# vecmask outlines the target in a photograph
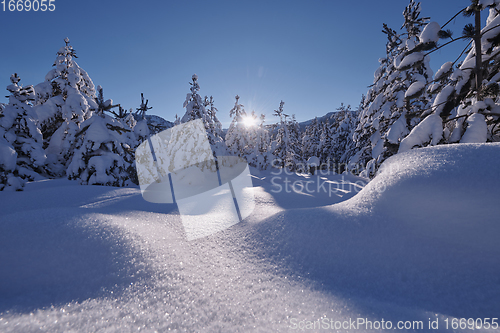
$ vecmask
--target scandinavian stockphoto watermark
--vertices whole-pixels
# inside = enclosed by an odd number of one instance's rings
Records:
[[[175,126],[148,138],[136,150],[136,168],[143,198],[147,201],[155,203],[176,203],[178,207],[184,229],[188,240],[205,237],[222,230],[226,229],[242,220],[251,214],[255,206],[252,182],[248,164],[245,160],[235,156],[217,156],[213,153],[202,119],[197,119]]]
[[[444,318],[433,317],[426,320],[403,320],[395,321],[380,319],[382,320],[375,320],[367,318],[349,318],[341,320],[324,317],[313,320],[300,320],[297,318],[291,318],[288,327],[292,331],[321,331],[325,330],[346,331],[378,331],[399,330],[410,331],[465,330],[497,330],[500,326],[498,322],[499,318]]]
[[[366,186],[368,180],[360,177],[353,178],[354,174],[359,173],[360,168],[355,165],[350,165],[348,170],[346,164],[340,164],[333,161],[329,160],[319,165],[310,165],[306,163],[300,163],[296,164],[293,172],[286,167],[282,168],[278,167],[283,164],[281,159],[277,158],[272,161],[272,168],[270,181],[272,186],[270,191],[273,193],[292,193],[314,195],[328,195],[329,197],[336,196],[342,197],[348,193],[356,194]]]
[[[366,331],[379,330],[421,330],[426,328],[424,321],[398,321],[395,323],[389,320],[373,320],[366,318],[350,318],[343,320],[339,320],[325,317],[314,320],[300,320],[296,318],[291,318],[288,328],[292,330],[305,331],[337,330],[353,331],[356,330]],[[429,317],[428,329],[435,329],[435,323]]]

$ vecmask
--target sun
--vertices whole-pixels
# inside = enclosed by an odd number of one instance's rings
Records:
[[[242,122],[245,127],[252,127],[257,125],[257,118],[250,116],[246,116],[242,117]]]

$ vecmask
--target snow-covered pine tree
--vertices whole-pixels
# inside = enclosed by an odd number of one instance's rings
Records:
[[[380,60],[381,65],[375,73],[375,79],[374,84],[368,92],[363,106],[359,115],[359,123],[354,134],[357,151],[348,164],[367,168],[362,172],[363,176],[372,177],[382,162],[390,156],[397,153],[400,141],[419,122],[418,111],[430,104],[430,99],[425,90],[426,85],[432,80],[432,71],[429,64],[430,60],[429,56],[424,53],[424,49],[417,47],[422,30],[426,26],[429,19],[420,17],[420,4],[412,0],[403,13],[405,19],[404,26],[406,33],[399,34],[384,24],[384,32],[388,38],[386,49],[386,58]]]
[[[243,125],[245,128],[244,134],[246,137],[246,143],[247,143],[245,151],[247,155],[253,152],[257,142],[258,133],[259,129],[259,120],[254,110],[249,114],[247,114],[243,120]]]
[[[139,185],[139,181],[135,164],[135,150],[140,143],[135,134],[135,127],[137,123],[131,107],[128,113],[119,106],[119,115],[122,115],[116,118],[122,125],[125,129],[130,130],[126,132],[127,138],[127,142],[124,146],[124,151],[125,153],[124,160],[126,163],[126,170],[129,175],[131,182],[135,184],[135,185]]]
[[[350,105],[345,106],[343,102],[334,115],[335,118],[331,128],[332,134],[331,144],[332,150],[331,156],[336,165],[336,171],[340,173],[344,171],[346,163],[348,162],[347,158],[350,154],[350,150],[352,149],[352,137],[356,122],[356,112],[351,109]]]
[[[416,147],[446,143],[479,143],[495,141],[500,141],[500,101],[499,96],[500,64],[500,1],[472,1],[471,5],[461,11],[468,16],[475,16],[475,24],[467,24],[461,36],[452,40],[453,42],[462,39],[470,40],[464,51],[468,50],[467,57],[454,69],[455,64],[461,59],[461,55],[453,62],[446,62],[436,74],[435,83],[429,86],[428,91],[436,95],[432,106],[421,113],[422,120],[401,143],[399,151],[403,152]],[[420,43],[425,46],[426,40],[436,40],[440,37],[451,37],[451,32],[443,30],[446,24],[440,27],[438,23],[433,22],[433,29],[429,29]],[[489,10],[489,15],[485,27],[481,29],[481,12]],[[443,47],[433,44],[434,49],[430,53]]]
[[[131,161],[127,159],[127,152],[130,148],[131,133],[130,129],[125,128],[121,122],[104,113],[104,111],[109,110],[113,105],[112,100],[103,101],[101,88],[99,92],[98,105],[98,110],[88,119],[81,124],[81,131],[77,133],[75,151],[67,170],[67,177],[71,180],[79,180],[80,184],[85,185],[126,186],[131,185],[129,170],[131,165]]]
[[[7,87],[7,90],[12,93],[9,97],[9,102],[3,111],[3,115],[0,124],[6,131],[5,136],[12,144],[17,153],[18,174],[24,179],[33,180],[40,174],[45,174],[45,169],[46,156],[43,148],[42,135],[36,123],[36,115],[32,108],[35,93],[32,85],[25,87],[19,85],[20,77],[16,74],[11,76],[12,84]]]
[[[202,118],[206,111],[205,108],[204,101],[199,94],[200,87],[198,83],[198,77],[195,73],[192,77],[192,82],[190,82],[191,87],[190,90],[191,92],[187,94],[186,99],[183,105],[184,108],[186,108],[186,112],[182,118],[180,123],[185,123],[189,121]]]
[[[10,76],[11,84],[6,88],[10,93],[9,102],[5,107],[2,112],[0,120],[0,190],[5,189],[20,190],[24,185],[24,181],[30,180],[31,181],[41,177],[40,174],[45,174],[45,168],[46,156],[42,144],[42,135],[37,126],[31,104],[34,99],[35,94],[33,86],[22,87],[19,83],[20,79],[17,73]]]
[[[273,126],[273,132],[277,133],[273,137],[273,139],[269,147],[275,158],[272,162],[273,167],[283,168],[285,165],[286,158],[288,147],[287,149],[288,141],[288,130],[286,124],[284,120],[283,107],[284,103],[285,102],[281,101],[280,106],[277,110],[274,110],[274,116],[279,117],[278,123]]]
[[[344,172],[348,170],[354,171],[357,175],[360,172],[355,170],[355,166],[351,169],[348,167],[349,161],[354,154],[356,149],[355,144],[353,140],[354,133],[358,125],[357,120],[358,122],[359,107],[358,110],[354,111],[347,112],[341,124],[342,131],[348,132],[345,138],[345,145],[341,156],[339,162],[340,164],[338,168],[338,173]],[[361,104],[365,98],[363,94]]]
[[[395,73],[394,60],[397,54],[397,51],[402,42],[399,34],[384,23],[383,30],[387,37],[386,50],[386,56],[379,59],[380,67],[374,72],[374,82],[368,91],[359,111],[358,118],[358,124],[353,136],[353,141],[355,145],[354,155],[349,159],[349,167],[350,171],[356,171],[361,165],[363,169],[371,158],[372,160],[372,149],[378,142],[380,135],[378,128],[381,117],[387,118],[390,117],[390,103],[388,106],[386,101],[385,92],[389,85],[389,78],[394,79]]]
[[[313,156],[319,157],[319,151],[320,129],[317,117],[315,117],[311,122],[311,123],[306,126],[304,133],[302,137],[302,155],[306,161]]]
[[[80,130],[80,124],[85,120],[91,117],[93,111],[98,109],[95,101],[96,93],[94,85],[87,73],[75,62],[76,54],[66,37],[65,44],[58,52],[52,70],[45,76],[45,81],[35,86],[36,98],[34,110],[35,109],[43,136],[49,170],[53,176],[63,176],[66,170],[67,161],[71,160],[72,154],[71,148],[74,144],[75,136]]]
[[[109,107],[109,110],[105,110],[110,113],[114,116],[114,118],[121,122],[124,126],[130,128],[128,129],[133,130],[137,122],[134,117],[133,114],[132,108],[130,108],[128,112],[119,103],[118,106],[118,111],[115,111],[111,109],[114,107]],[[101,90],[99,90],[100,86],[98,86],[98,91],[103,91],[101,87]],[[98,99],[102,98],[99,94]]]
[[[307,161],[303,158],[302,151],[302,139],[301,141],[302,136],[299,123],[297,122],[295,114],[292,114],[291,119],[288,123],[290,130],[290,142],[291,154],[289,155],[290,159],[289,165],[291,165],[291,170],[297,172],[303,173],[308,171],[305,168],[305,161]]]
[[[203,100],[199,94],[200,88],[198,81],[198,76],[194,74],[190,83],[190,93],[187,94],[186,99],[183,106],[187,110],[179,122],[176,115],[175,125],[197,119],[202,119],[204,124],[208,139],[212,149],[214,156],[221,155],[219,156],[224,156],[228,154],[227,148],[224,142],[223,137],[222,126],[216,115],[218,110],[215,106],[213,97],[208,98],[206,95]]]
[[[124,111],[125,115],[124,117],[118,117],[117,119],[126,127],[133,131],[137,123],[137,122],[134,116],[133,115],[133,110],[131,107],[128,112]],[[120,105],[120,109],[122,109],[121,107]]]
[[[135,165],[135,150],[139,144],[139,142],[134,132],[135,126],[137,123],[132,113],[132,108],[128,113],[122,108],[120,104],[113,105],[113,101],[110,99],[104,101],[103,90],[100,84],[97,88],[98,94],[97,98],[98,112],[100,114],[107,112],[114,116],[115,119],[122,125],[123,129],[116,128],[123,137],[122,145],[124,154],[122,156],[125,163],[125,169],[130,179],[134,184],[138,185],[138,180]],[[147,99],[144,112],[153,107],[147,107]],[[118,112],[114,111],[114,109],[118,106]],[[141,94],[143,104],[144,102],[143,95]]]
[[[268,150],[270,142],[270,138],[269,133],[267,129],[264,124],[265,122],[265,115],[261,114],[259,121],[251,128],[252,133],[252,150],[248,156],[246,157],[249,164],[250,165],[260,170],[266,170],[270,165],[274,157]],[[252,116],[256,115],[252,110]]]
[[[0,191],[5,190],[22,190],[25,182],[18,174],[17,167],[17,154],[14,148],[10,142],[5,138],[5,129],[0,126]],[[2,120],[3,114],[0,113],[0,121]]]
[[[320,124],[320,128],[318,150],[320,164],[324,170],[324,168],[329,170],[333,169],[335,165],[334,153],[333,148],[333,141],[332,124],[330,124],[330,117],[323,120]]]
[[[283,109],[284,103],[282,100],[278,109],[274,111],[279,120],[278,124],[276,126],[276,135],[271,145],[271,151],[275,158],[272,162],[272,167],[285,167],[292,171],[305,172],[305,163],[302,157],[302,147],[300,139],[300,133],[298,130],[298,125],[293,115],[292,120],[288,120],[289,115],[285,114]]]
[[[247,116],[243,105],[238,102],[240,97],[236,94],[235,99],[236,99],[234,107],[230,111],[230,117],[233,119],[226,134],[225,141],[228,148],[231,153],[242,157],[246,156],[250,152],[247,149],[249,143],[248,140],[247,129],[243,123],[243,118]]]
[[[136,113],[140,119],[136,124],[134,128],[134,132],[136,136],[137,140],[137,145],[145,141],[150,134],[150,130],[148,126],[148,123],[146,119],[146,112],[153,108],[148,106],[148,100],[144,100],[144,96],[141,92],[141,102],[140,107],[136,109]]]
[[[214,104],[214,100],[212,96],[211,95],[209,99],[206,95],[204,105],[207,112],[206,113],[208,116],[206,122],[207,123],[210,130],[210,132],[212,132],[214,136],[221,138],[223,136],[222,125],[219,120],[216,114],[218,110],[215,106]]]
[[[218,110],[217,109],[214,104],[214,100],[211,95],[209,99],[206,95],[204,101],[204,112],[202,117],[205,127],[207,134],[208,139],[214,153],[214,156],[224,156],[228,155],[228,150],[224,141],[223,135],[222,125],[218,118],[216,114]]]

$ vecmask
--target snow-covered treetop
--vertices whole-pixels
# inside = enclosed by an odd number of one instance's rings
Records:
[[[209,99],[206,95],[204,104],[207,109],[208,106],[207,112],[208,116],[213,120],[214,124],[218,129],[222,130],[222,125],[215,114],[219,111],[218,110],[214,105],[214,100],[212,95]]]
[[[421,10],[421,6],[420,2],[417,3],[413,0],[411,0],[409,5],[405,9],[403,13],[405,20],[403,27],[407,30],[409,38],[419,36],[422,30],[422,28],[426,25],[429,20],[428,17],[421,18],[420,15]]]
[[[11,75],[10,80],[12,84],[16,84],[16,86],[21,79],[20,78],[17,74],[18,73],[15,73]]]
[[[97,105],[98,105],[98,109],[97,113],[101,115],[106,111],[107,112],[112,112],[112,108],[115,108],[120,106],[119,104],[115,105],[113,105],[113,100],[109,99],[105,101],[103,95],[103,89],[100,85],[97,87],[98,91],[98,95],[96,99]]]
[[[200,89],[200,87],[197,81],[198,79],[198,77],[195,73],[192,77],[192,81],[194,81],[190,83],[191,85],[191,86],[190,90],[193,95],[197,94]]]
[[[74,59],[77,58],[76,53],[72,46],[69,43],[69,39],[65,38],[65,45],[58,50],[56,59],[53,65],[53,69],[46,74],[45,81],[50,81],[56,83],[61,91],[65,91],[65,86],[70,86],[78,90],[82,93],[94,99],[96,92],[94,84],[88,75],[86,71],[79,67]],[[38,93],[43,95],[44,91],[38,92],[39,88],[37,86],[37,93]],[[53,88],[47,85],[46,85],[46,88]],[[45,87],[40,86],[40,89]]]
[[[191,87],[190,88],[191,92],[187,94],[185,102],[183,103],[183,107],[186,108],[186,114],[182,117],[181,122],[183,123],[187,122],[191,120],[202,118],[206,111],[205,110],[204,101],[198,93],[200,89],[198,82],[198,77],[195,73],[192,77],[192,82],[190,82]]]
[[[275,114],[274,115],[279,117],[281,120],[283,116],[286,117],[288,117],[288,115],[284,114],[283,111],[283,107],[285,103],[284,101],[281,101],[278,110],[274,110]]]
[[[141,119],[145,119],[145,117],[147,110],[152,109],[152,107],[148,107],[148,100],[144,101],[144,97],[142,92],[141,95],[141,103],[140,107],[136,109],[138,111],[135,113],[139,115],[143,118]]]
[[[246,115],[246,113],[242,104],[239,104],[240,95],[236,95],[235,98],[236,99],[234,107],[230,110],[230,117],[235,119],[237,122],[241,122],[242,121],[242,117]]]
[[[23,88],[19,83],[21,79],[16,72],[10,76],[10,80],[12,84],[6,88],[12,95],[11,97],[16,99],[16,100],[24,103],[28,103],[35,100],[35,91],[32,85]]]

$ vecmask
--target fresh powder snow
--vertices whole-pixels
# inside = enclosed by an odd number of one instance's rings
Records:
[[[0,283],[0,332],[122,331],[259,332],[289,332],[300,322],[323,320],[347,321],[362,318],[373,321],[420,321],[439,320],[439,331],[445,331],[444,322],[456,318],[495,318],[500,312],[500,290],[498,200],[500,193],[500,179],[496,168],[500,158],[500,144],[462,144],[423,148],[396,155],[385,161],[375,178],[365,186],[366,180],[346,174],[312,175],[284,173],[276,169],[265,171],[252,170],[256,206],[254,212],[242,222],[216,234],[188,242],[175,204],[153,204],[142,199],[139,188],[115,188],[99,186],[80,186],[69,180],[47,180],[28,183],[24,192],[0,193]],[[359,331],[372,331],[362,326]]]

